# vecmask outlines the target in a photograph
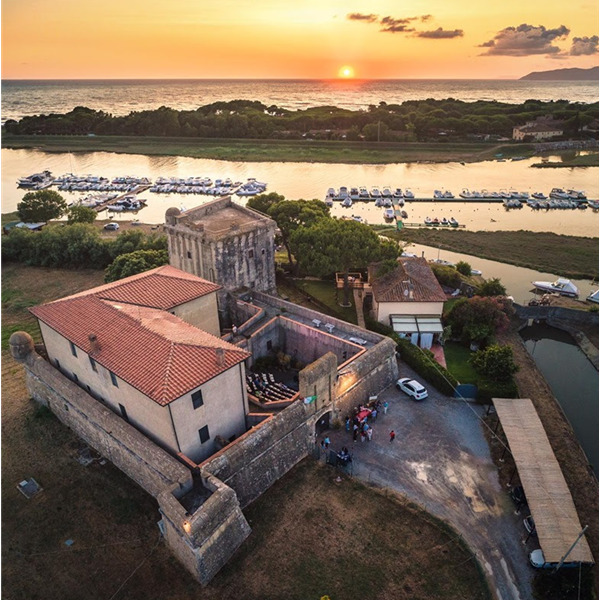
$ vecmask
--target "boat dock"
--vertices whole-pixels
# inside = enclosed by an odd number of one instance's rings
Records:
[[[145,185],[140,185],[135,189],[131,191],[125,192],[118,196],[113,198],[109,199],[93,208],[96,212],[100,212],[106,209],[110,206],[116,204],[118,201],[123,199],[128,196],[136,195],[143,192],[148,190],[152,186],[149,184]]]

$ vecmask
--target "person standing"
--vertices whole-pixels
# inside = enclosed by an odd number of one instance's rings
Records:
[[[390,433],[390,443],[394,441],[396,435],[394,430],[393,429]]]
[[[374,408],[371,413],[371,417],[372,421],[376,420],[378,412],[376,408]]]
[[[372,441],[373,429],[371,426],[367,431],[367,438],[370,443],[371,439]]]
[[[330,439],[327,435],[324,440],[324,445],[325,449],[328,449],[330,445]]]
[[[384,415],[388,413],[387,412],[389,405],[387,401],[386,400],[383,404],[383,409]]]
[[[350,432],[350,423],[351,425],[350,417],[347,417],[346,420],[345,425],[346,427],[346,431]]]

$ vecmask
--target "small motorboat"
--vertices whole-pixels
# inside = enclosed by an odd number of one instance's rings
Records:
[[[414,193],[409,189],[405,189],[403,195],[404,199],[414,199]]]
[[[471,268],[471,275],[475,275],[480,276],[482,275],[482,271],[477,269]]]
[[[408,217],[408,213],[404,210],[401,211],[401,216],[403,219],[407,219]]]
[[[453,217],[451,217],[449,221],[450,226],[453,227],[458,227],[459,224],[457,220]]]
[[[532,197],[538,200],[546,200],[547,198],[547,196],[540,192],[534,192],[533,194],[532,192]]]
[[[426,217],[424,221],[424,224],[428,226],[430,226],[434,223],[432,223],[432,219],[430,217]]]
[[[537,281],[531,282],[535,288],[544,292],[552,292],[569,297],[578,297],[579,291],[577,287],[568,279],[562,278],[558,278],[555,282]]]
[[[449,222],[447,218],[445,217],[443,217],[440,222],[440,225],[443,226],[448,226],[449,224]]]
[[[387,221],[393,220],[395,215],[394,210],[393,208],[386,208],[383,215],[385,220],[389,220]]]
[[[351,200],[350,196],[346,196],[342,202],[342,206],[347,208],[352,206],[352,198]]]
[[[597,304],[599,304],[599,294],[600,290],[595,290],[595,291],[588,295],[586,299],[588,301]]]

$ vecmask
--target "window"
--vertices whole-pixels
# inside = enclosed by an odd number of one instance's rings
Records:
[[[110,372],[110,376],[112,384],[116,387],[118,387],[118,383],[116,375],[111,371]]]
[[[190,259],[192,258],[192,255],[190,251],[187,251],[187,258]]]
[[[270,351],[272,350],[272,341],[270,340],[268,340],[266,344],[267,350]]]
[[[201,443],[204,443],[210,439],[209,431],[208,426],[204,426],[199,430],[199,434]]]
[[[265,249],[263,249],[265,248],[261,249],[261,253],[264,257],[265,253]]]
[[[254,258],[254,251],[253,249],[249,249],[248,252],[248,258],[250,259]]]
[[[72,355],[75,357],[77,357],[77,351],[75,345],[71,342],[69,342],[71,350]]]
[[[196,409],[203,405],[203,401],[201,389],[197,391],[191,394],[191,396],[193,404],[193,408]]]
[[[90,364],[94,372],[98,372],[97,371],[96,361],[91,357],[89,357]]]
[[[123,405],[119,404],[119,408],[123,419],[128,422],[129,421],[126,409]]]

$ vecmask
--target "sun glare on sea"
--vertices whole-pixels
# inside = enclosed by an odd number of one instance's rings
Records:
[[[341,78],[347,79],[355,77],[354,76],[354,70],[351,66],[347,65],[345,65],[340,68],[338,72],[338,76]]]

